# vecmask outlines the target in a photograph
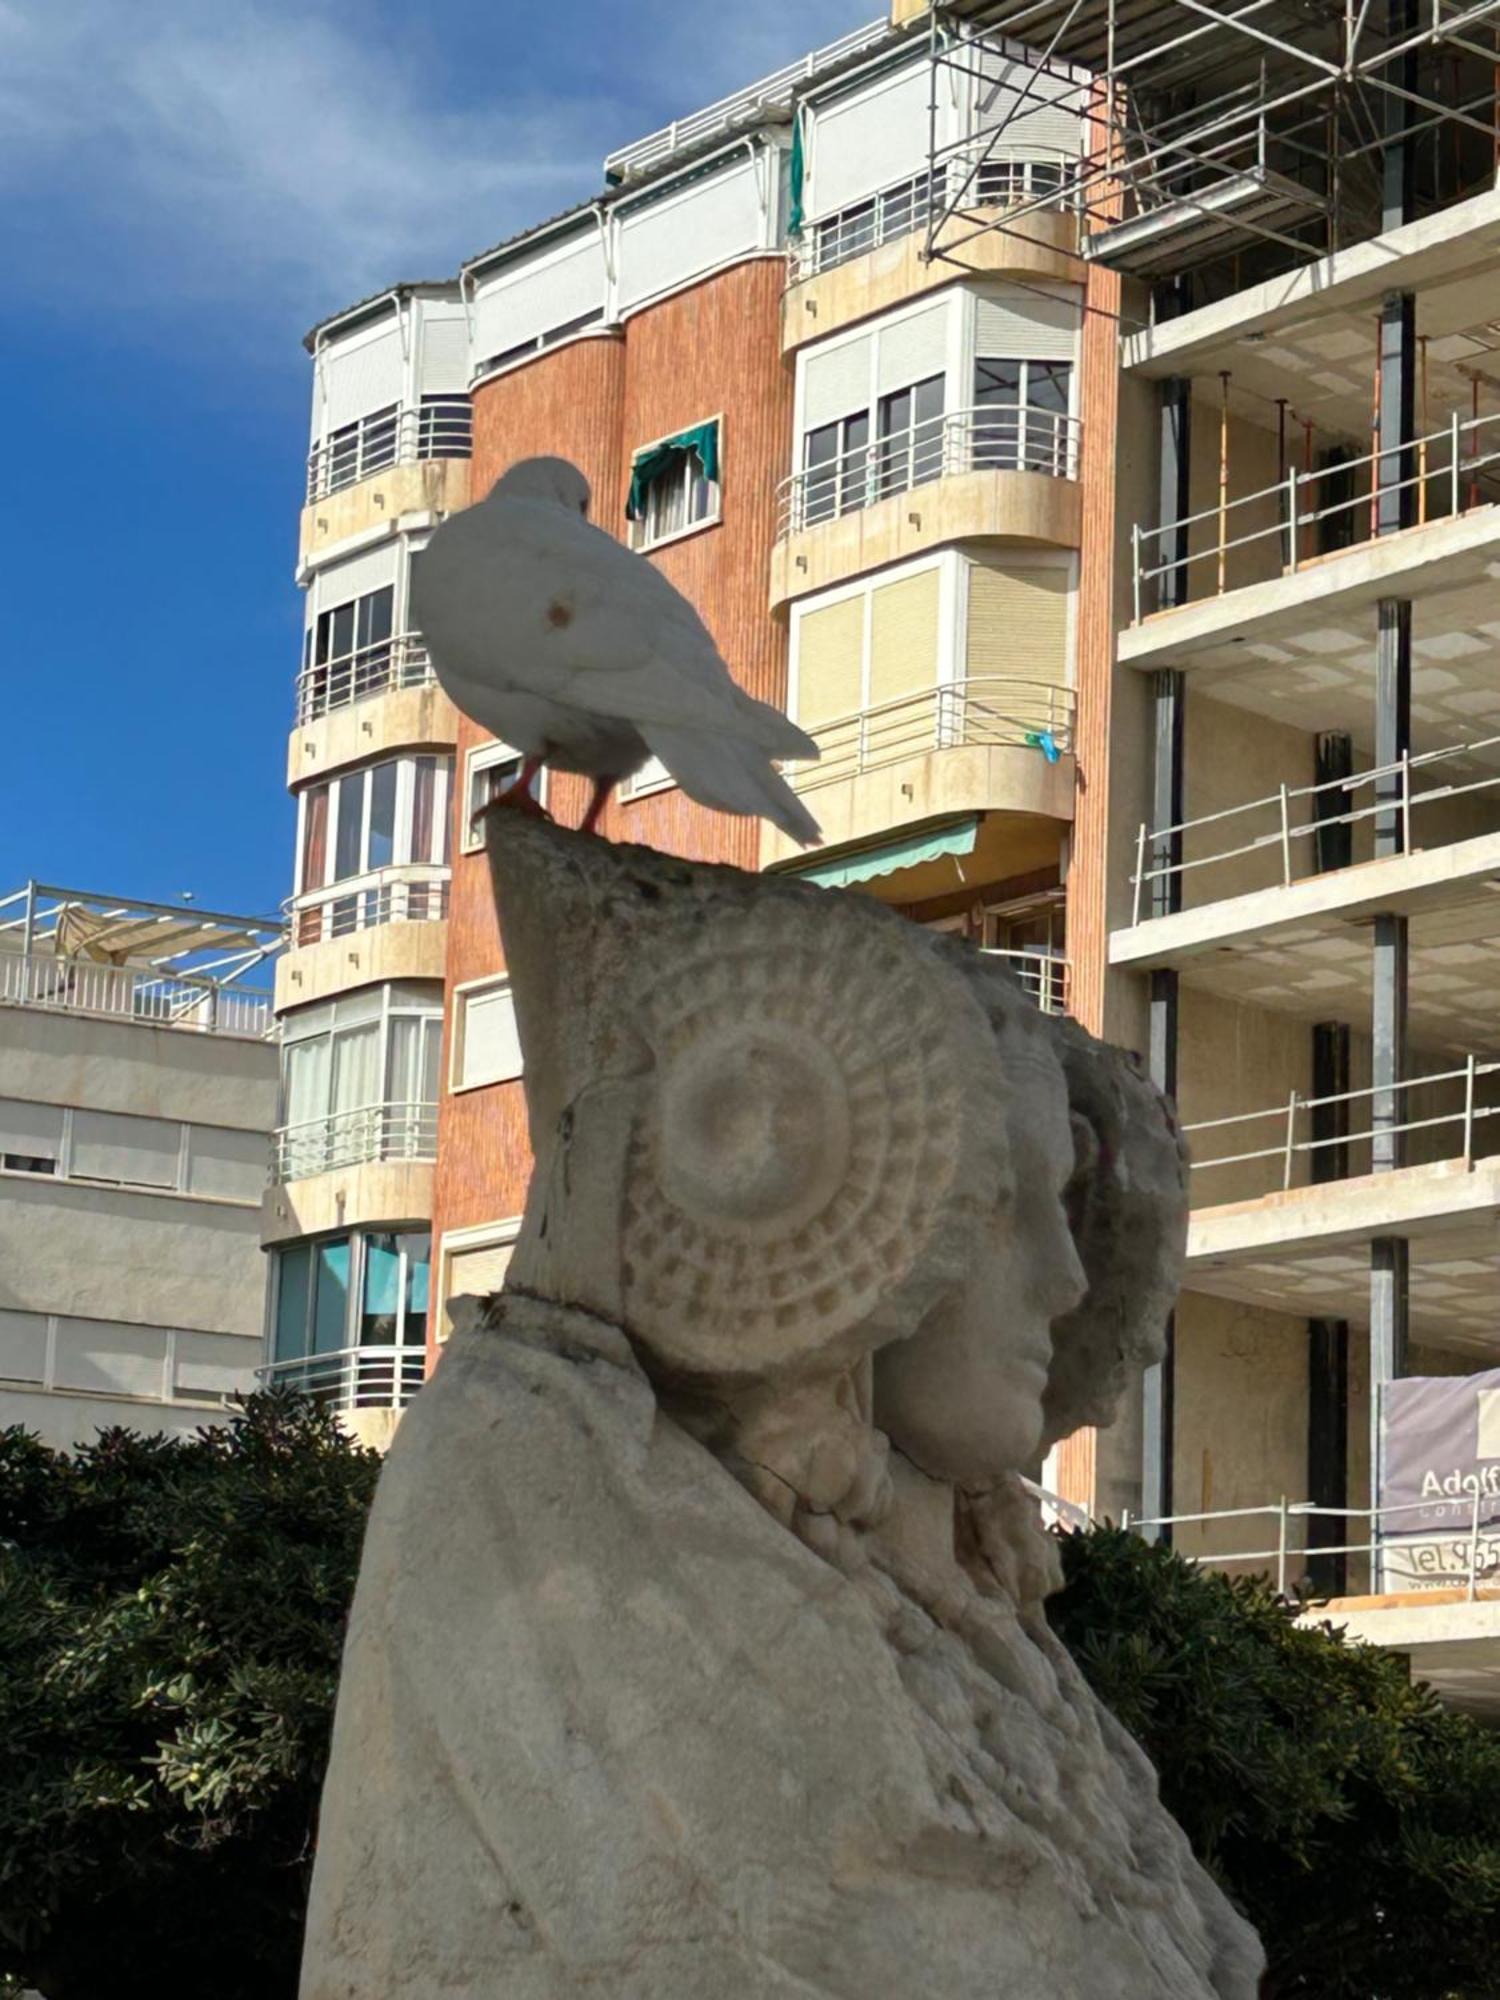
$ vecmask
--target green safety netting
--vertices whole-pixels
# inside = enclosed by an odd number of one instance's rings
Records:
[[[797,878],[820,886],[839,888],[947,856],[968,854],[974,850],[979,824],[977,817],[935,832],[919,833],[904,840],[872,848],[795,871]]]
[[[707,480],[717,481],[719,473],[718,424],[715,420],[694,426],[649,447],[636,455],[632,463],[630,486],[625,512],[628,520],[637,520],[643,518],[646,490],[652,482],[670,469],[678,459],[690,452],[696,452]]]

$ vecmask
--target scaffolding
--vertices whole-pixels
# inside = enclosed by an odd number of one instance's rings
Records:
[[[1371,236],[1395,220],[1385,193],[1392,143],[1408,150],[1418,214],[1495,186],[1500,157],[1500,0],[1182,0],[962,0],[930,17],[932,210],[927,223],[927,255],[962,264],[964,246],[994,228],[1024,234],[1028,214],[1065,204],[1079,215],[1081,254],[1149,282],[1224,265],[1227,290]],[[1009,204],[999,218],[979,212],[991,164],[1026,152],[1028,120],[1065,102],[1078,115],[1086,138],[1061,187]],[[938,108],[955,89],[965,91],[973,110],[964,137],[944,139]]]

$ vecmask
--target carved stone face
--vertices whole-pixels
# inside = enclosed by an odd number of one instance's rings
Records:
[[[1064,1206],[1063,1193],[1074,1171],[1075,1154],[1065,1086],[1051,1052],[1040,1051],[1025,1061],[1013,1055],[1008,1064],[1011,1177],[994,1216],[977,1243],[968,1280],[958,1297],[935,1309],[915,1336],[884,1348],[875,1358],[875,1421],[901,1450],[931,1476],[967,1484],[984,1484],[1033,1462],[1042,1436],[1044,1395],[1052,1358],[1052,1323],[1078,1305],[1087,1286]]]

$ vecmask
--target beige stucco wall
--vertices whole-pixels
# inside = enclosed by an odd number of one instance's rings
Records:
[[[457,740],[458,716],[453,704],[435,683],[417,687],[397,689],[341,707],[291,732],[288,745],[287,784],[293,790],[392,749],[453,748]]]
[[[801,345],[925,294],[974,276],[1018,277],[1030,281],[1083,283],[1084,271],[1076,252],[1077,222],[1071,214],[1038,210],[1002,231],[1003,206],[975,207],[949,226],[942,240],[964,237],[949,260],[927,258],[925,229],[878,246],[863,255],[791,284],[783,297],[782,347],[789,355]]]
[[[8,1174],[0,1203],[0,1307],[145,1325],[259,1336],[263,1328],[264,1266],[258,1247],[259,1213],[254,1205]]]
[[[399,980],[441,980],[444,974],[448,932],[447,919],[387,923],[285,952],[277,966],[275,1000],[279,1013],[372,983]]]
[[[402,517],[413,514],[444,514],[466,506],[470,496],[470,462],[465,459],[437,459],[393,466],[360,482],[303,507],[299,535],[299,566],[335,555],[350,539],[382,530],[394,531]]]
[[[425,1220],[431,1217],[434,1168],[432,1162],[368,1162],[267,1190],[261,1217],[261,1237],[267,1246],[308,1235],[368,1224],[391,1226]]]
[[[31,1007],[7,1007],[0,1011],[0,1095],[47,1103],[166,1118],[269,1133],[276,1119],[278,1056],[274,1043]]]
[[[1082,517],[1078,482],[1033,472],[983,470],[938,479],[779,540],[771,551],[771,608],[866,572],[950,544],[967,540],[1010,541],[1059,547],[1078,547]]]
[[[202,1427],[225,1422],[225,1406],[212,1402],[162,1402],[140,1398],[91,1395],[7,1385],[0,1389],[0,1428],[19,1425],[56,1449],[69,1450],[95,1442],[99,1430],[119,1426],[147,1433],[174,1436],[188,1435]],[[261,1357],[259,1340],[247,1360],[250,1366],[258,1365]]]

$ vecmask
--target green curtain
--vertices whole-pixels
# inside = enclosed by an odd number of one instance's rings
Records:
[[[638,453],[632,463],[630,486],[625,510],[627,519],[636,520],[643,518],[646,488],[689,452],[696,452],[706,478],[712,481],[719,480],[718,422],[714,420],[689,428]]]
[[[790,238],[797,238],[802,234],[804,223],[803,197],[805,165],[802,115],[799,107],[794,119],[790,163],[790,205],[786,232]]]

